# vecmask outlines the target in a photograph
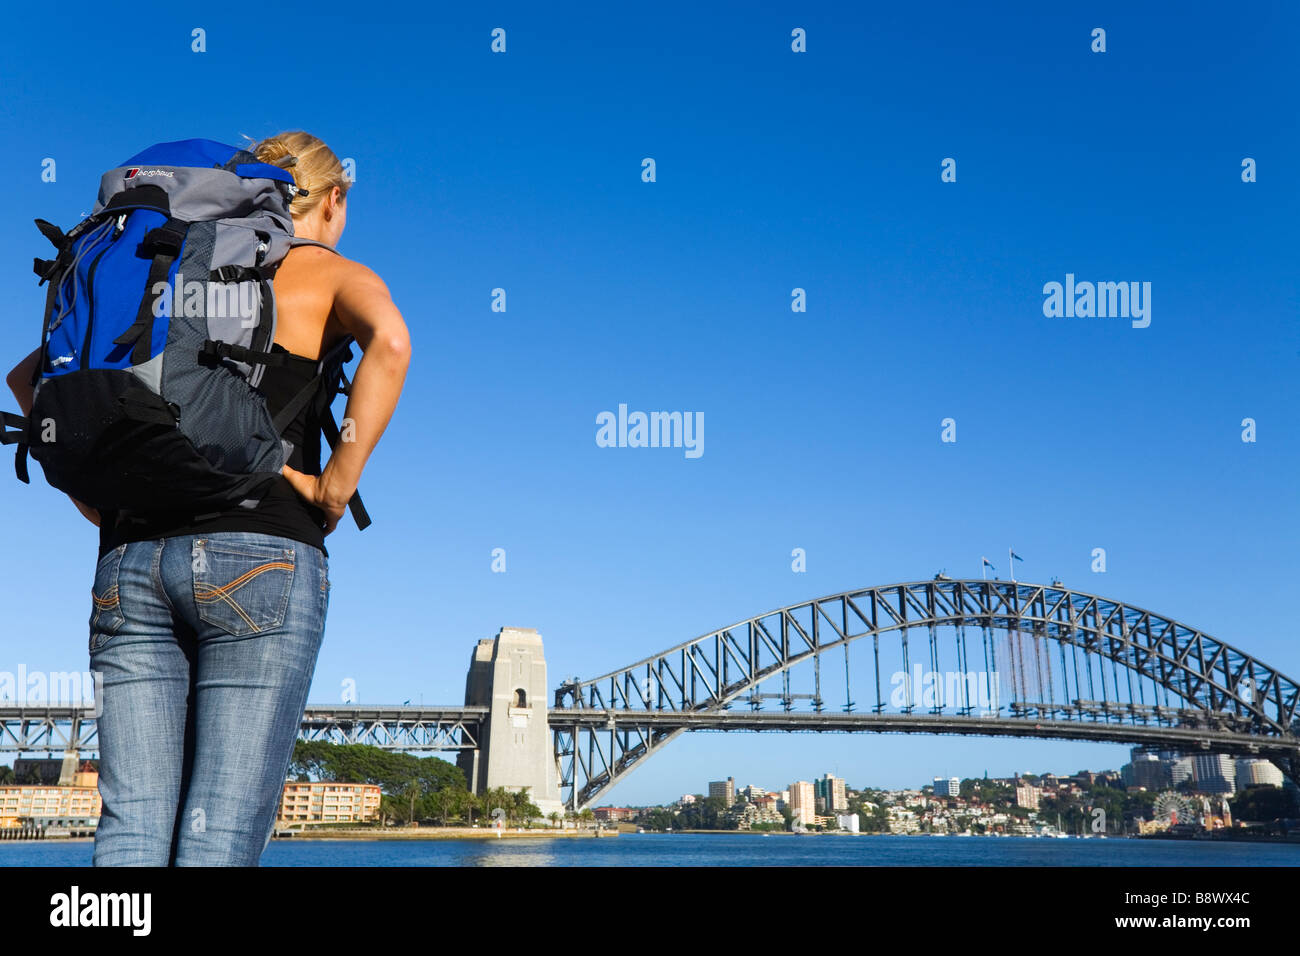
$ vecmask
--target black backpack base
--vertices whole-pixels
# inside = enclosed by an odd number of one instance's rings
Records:
[[[176,407],[147,388],[128,370],[97,370],[90,373],[74,372],[44,381],[36,391],[30,421],[29,447],[31,456],[40,463],[49,484],[97,510],[204,514],[228,509],[250,499],[259,500],[279,475],[266,472],[234,474],[216,469],[179,428]],[[42,423],[48,423],[53,433],[43,434]]]

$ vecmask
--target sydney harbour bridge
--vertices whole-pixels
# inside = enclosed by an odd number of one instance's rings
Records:
[[[1184,755],[1215,753],[1266,758],[1300,784],[1300,689],[1295,681],[1230,643],[1146,608],[1065,587],[1000,580],[960,580],[938,575],[934,579],[848,591],[777,609],[715,630],[596,677],[547,684],[539,634],[510,627],[473,649],[464,704],[443,706],[307,705],[300,738],[367,744],[400,751],[452,751],[475,791],[487,786],[529,787],[536,803],[580,810],[598,803],[608,790],[684,733],[705,731],[874,732],[1030,737],[1140,745]],[[0,751],[95,753],[94,713],[90,707],[0,703]]]

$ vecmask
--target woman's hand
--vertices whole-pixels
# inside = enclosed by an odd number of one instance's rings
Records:
[[[324,474],[317,476],[307,475],[286,465],[281,468],[281,473],[289,482],[297,494],[306,502],[318,508],[324,513],[326,522],[323,534],[328,535],[336,528],[346,510],[351,494],[341,498],[340,493],[332,491]]]

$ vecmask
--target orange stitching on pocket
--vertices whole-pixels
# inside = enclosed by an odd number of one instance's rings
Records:
[[[238,604],[232,599],[225,594],[219,595],[247,624],[254,633],[260,632],[260,628],[257,627],[256,624]]]
[[[251,569],[239,578],[222,587],[210,587],[202,584],[211,594],[215,595],[236,589],[253,577],[267,570],[279,568],[291,571],[295,569],[294,563],[283,562],[271,562]]]
[[[197,584],[195,588],[195,599],[204,603],[213,603],[218,600],[223,600],[242,618],[253,632],[261,632],[256,624],[230,595],[234,591],[253,578],[268,570],[277,569],[295,570],[294,564],[287,562],[269,562],[250,570],[225,586],[219,587]]]

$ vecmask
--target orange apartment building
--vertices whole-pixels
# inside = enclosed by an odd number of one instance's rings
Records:
[[[287,781],[283,790],[281,807],[277,819],[277,825],[367,822],[377,819],[381,800],[381,790],[377,784],[345,783],[331,781],[309,782]]]
[[[71,786],[44,784],[0,785],[0,830],[21,828],[24,824],[37,823],[48,828],[92,829],[96,826],[101,812],[101,800],[97,787],[98,774],[86,764],[73,775]]]
[[[36,784],[0,785],[0,830],[18,829],[37,823],[48,828],[95,829],[103,807],[97,785],[98,773],[86,765],[72,777],[72,785]],[[363,822],[377,819],[381,796],[380,786],[374,784],[286,781],[276,825]]]

